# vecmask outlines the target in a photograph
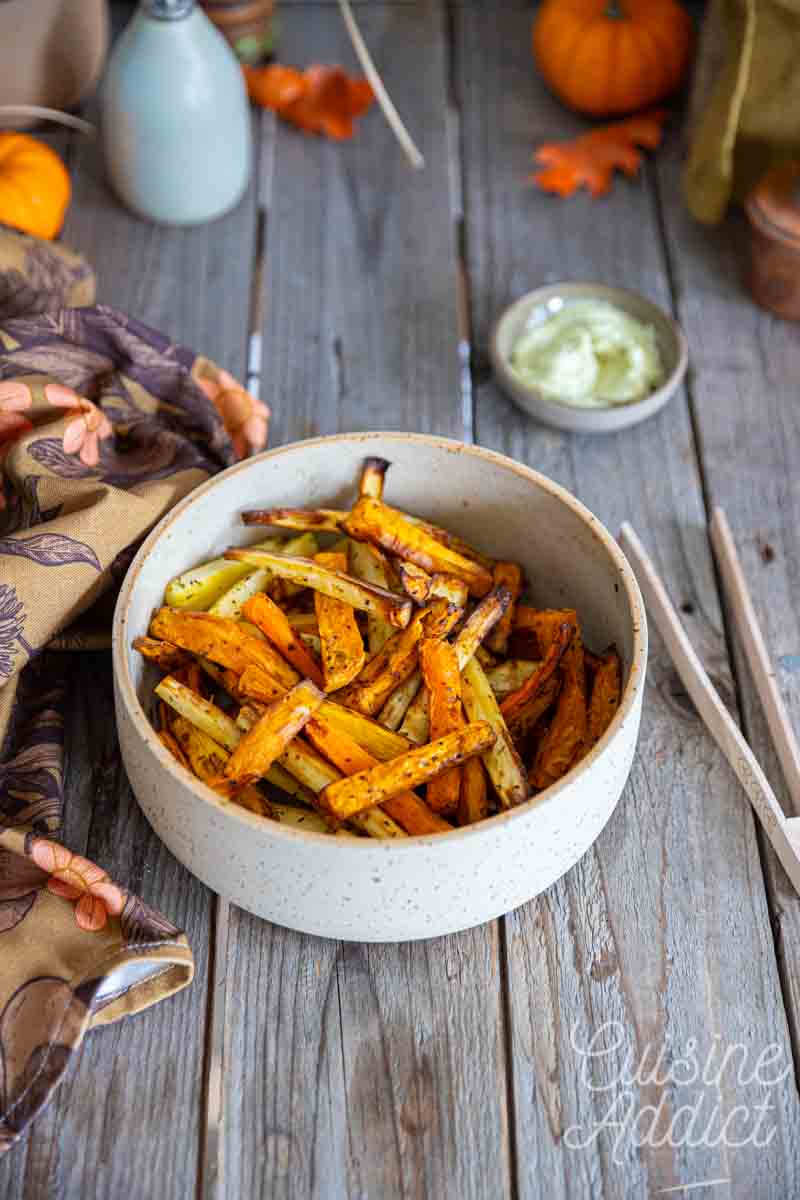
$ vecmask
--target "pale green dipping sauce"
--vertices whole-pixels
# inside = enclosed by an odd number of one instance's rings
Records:
[[[548,398],[576,407],[599,408],[625,404],[644,397],[664,381],[664,373],[653,327],[640,322],[615,306],[606,302],[586,299],[566,302],[561,310],[525,331],[514,344],[510,358],[511,369],[523,383],[535,388]]]

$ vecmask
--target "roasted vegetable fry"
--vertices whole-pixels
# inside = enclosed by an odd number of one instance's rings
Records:
[[[324,695],[308,678],[295,685],[281,700],[268,707],[255,726],[248,731],[236,748],[225,769],[226,777],[236,780],[254,782],[263,776],[318,708]]]
[[[490,685],[482,668],[473,655],[462,671],[462,697],[464,708],[470,721],[481,721],[488,722],[495,736],[493,744],[483,755],[484,764],[503,808],[509,808],[524,802],[529,794],[529,786],[525,771]]]
[[[315,812],[308,809],[280,802],[271,801],[272,817],[279,823],[309,832],[329,834],[330,830],[326,821]]]
[[[236,804],[243,807],[259,816],[272,819],[276,819],[273,805],[255,786],[251,785],[234,791],[229,798]],[[323,824],[322,818],[317,818]]]
[[[157,735],[159,739],[165,747],[180,765],[191,771],[192,768],[190,763],[183,751],[179,743],[170,731],[162,728]]]
[[[587,750],[595,745],[605,732],[619,707],[621,692],[621,662],[617,651],[612,647],[603,655],[595,669],[588,714]]]
[[[273,574],[267,568],[251,568],[247,574],[218,597],[207,611],[214,615],[239,619],[244,603],[250,598],[260,592],[266,591],[273,582]],[[286,554],[311,555],[316,551],[316,539],[311,535],[304,535],[284,542],[277,538],[272,538],[256,545]]]
[[[452,645],[442,640],[425,640],[420,647],[420,660],[423,676],[429,695],[429,736],[432,741],[463,728],[465,724],[461,701],[461,682],[456,651]],[[458,807],[461,784],[461,771],[459,767],[453,767],[430,781],[427,786],[426,797],[429,807],[437,813],[454,813]]]
[[[488,649],[498,655],[503,655],[507,653],[509,635],[512,627],[515,606],[522,590],[523,577],[521,569],[518,563],[499,561],[494,564],[493,577],[494,587],[505,586],[511,594],[511,602],[498,623],[491,632],[487,639]]]
[[[379,760],[371,755],[349,736],[317,716],[310,721],[306,729],[307,735],[314,745],[346,776],[375,767]],[[437,815],[413,791],[406,791],[385,800],[382,806],[384,811],[402,826],[409,835],[420,835],[450,831],[453,827]]]
[[[472,594],[482,596],[490,590],[492,582],[489,572],[479,564],[464,557],[435,539],[423,528],[408,521],[404,514],[370,497],[362,497],[355,505],[344,525],[345,531],[356,540],[369,541],[380,546],[400,558],[414,562],[428,572],[453,575],[464,580]]]
[[[381,500],[383,495],[385,476],[391,464],[388,460],[378,457],[369,457],[364,460],[359,485],[359,495]]]
[[[156,694],[177,712],[219,744],[229,750],[234,750],[241,738],[241,733],[234,721],[216,705],[200,696],[170,675],[161,680],[155,689]]]
[[[378,722],[392,730],[397,730],[402,722],[410,705],[414,699],[421,685],[421,674],[419,670],[415,670],[401,685],[394,690],[384,704],[378,715]]]
[[[500,700],[520,688],[530,676],[541,664],[537,661],[518,659],[508,659],[499,664],[486,669],[486,673],[493,690]]]
[[[522,746],[528,736],[557,699],[561,685],[560,673],[556,672],[543,681],[537,692],[529,698],[507,718],[507,723],[516,747]]]
[[[445,599],[456,608],[464,608],[468,598],[468,588],[463,580],[451,575],[436,574],[432,575],[413,563],[397,560],[397,572],[404,589],[419,606],[436,597]]]
[[[309,510],[284,508],[243,511],[240,517],[245,525],[263,525],[317,533],[322,532],[340,532],[342,523],[348,515],[347,511],[324,509]]]
[[[424,530],[435,540],[448,547],[462,556],[479,564],[491,575],[494,563],[491,558],[483,554],[457,535],[448,530],[406,512],[402,514],[409,522],[418,526]]]
[[[562,664],[563,681],[554,717],[539,747],[534,765],[530,773],[530,781],[536,788],[546,788],[559,779],[569,770],[579,749],[585,742],[587,735],[587,714],[585,676],[580,630],[576,627],[567,652],[563,655]]]
[[[542,662],[536,671],[528,677],[520,687],[505,698],[500,706],[506,721],[514,718],[526,704],[530,700],[538,695],[547,680],[551,678],[571,645],[577,633],[577,625],[564,622],[559,628],[555,637],[548,649]]]
[[[327,699],[320,708],[319,715],[338,729],[346,733],[379,761],[384,761],[405,753],[413,745],[406,738],[358,712],[346,708]]]
[[[252,664],[266,671],[288,688],[298,681],[298,675],[267,642],[249,634],[234,620],[196,612],[179,612],[163,607],[153,616],[150,627],[152,636],[163,639],[239,673]]]
[[[185,717],[177,714],[171,722],[171,729],[183,752],[194,774],[206,783],[223,775],[230,756],[227,750],[223,749],[215,740]]]
[[[278,576],[345,602],[353,607],[376,615],[398,628],[405,628],[411,619],[413,605],[409,599],[384,589],[360,581],[346,574],[323,567],[310,560],[266,551],[232,549],[226,552],[226,557],[236,561],[244,561],[256,566],[267,566]]]
[[[191,656],[186,652],[168,642],[155,639],[148,636],[141,636],[134,639],[132,645],[147,660],[153,662],[161,669],[169,673],[184,669],[191,661]]]
[[[409,706],[405,716],[399,728],[399,733],[416,745],[421,745],[429,740],[429,692],[423,681],[414,699]]]
[[[306,788],[278,763],[274,763],[264,775],[264,780],[268,783],[282,791],[302,805],[313,808],[315,804],[315,795]]]
[[[464,763],[461,769],[461,785],[458,810],[458,824],[462,826],[475,823],[484,819],[489,815],[490,809],[485,770],[481,761],[476,757]]]
[[[315,609],[320,638],[325,692],[331,692],[346,687],[361,671],[367,659],[360,630],[356,621],[354,609],[348,604],[316,591],[314,595]],[[322,567],[344,574],[347,568],[347,557],[340,553],[320,553],[315,556],[315,562]]]
[[[474,610],[458,633],[454,643],[458,659],[459,667],[462,671],[481,643],[502,617],[511,603],[511,594],[506,587],[500,586],[487,595]]]
[[[282,610],[267,596],[262,593],[252,597],[244,603],[243,614],[246,619],[258,628],[279,652],[302,676],[311,679],[319,688],[323,686],[322,672],[296,631],[290,624]]]
[[[515,612],[514,629],[529,631],[535,635],[538,642],[539,658],[544,658],[563,623],[577,625],[577,616],[574,609],[537,609],[522,605],[518,605]]]
[[[226,591],[249,573],[250,568],[243,564],[239,564],[228,561],[224,558],[216,558],[190,569],[170,581],[165,590],[165,603],[168,607],[190,611],[205,611]],[[256,544],[258,548],[273,549],[278,543],[278,539],[270,538]]]
[[[456,766],[474,755],[483,753],[493,745],[496,736],[487,722],[479,721],[444,737],[409,752],[405,755],[329,785],[320,797],[321,806],[339,819],[348,819],[420,784],[425,783],[451,766]]]
[[[371,545],[350,540],[349,545],[349,560],[350,572],[355,578],[388,590],[393,590],[393,575],[388,560],[382,551]],[[369,614],[367,621],[367,639],[370,655],[376,655],[395,632],[393,627],[381,617]]]

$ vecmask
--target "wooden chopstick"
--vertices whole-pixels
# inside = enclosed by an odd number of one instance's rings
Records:
[[[710,537],[719,568],[728,605],[744,650],[791,798],[793,812],[800,815],[800,752],[786,708],[775,679],[775,673],[755,611],[725,513],[721,507],[716,507],[713,512],[710,527]]]
[[[800,818],[786,818],[770,785],[752,751],[713,686],[693,648],[655,568],[630,524],[626,522],[622,527],[619,540],[635,572],[649,612],[665,643],[678,673],[706,726],[743,786],[762,825],[796,891],[800,894],[800,856],[792,843],[800,826]]]

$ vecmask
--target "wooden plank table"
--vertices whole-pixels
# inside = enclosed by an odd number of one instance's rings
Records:
[[[99,654],[74,667],[69,719],[68,840],[185,927],[198,960],[193,988],[141,1015],[89,1037],[72,1074],[22,1144],[0,1162],[0,1196],[32,1200],[54,1197],[354,1198],[433,1197],[538,1200],[692,1194],[781,1200],[800,1194],[800,1112],[794,1068],[800,1011],[800,904],[756,829],[742,792],[699,722],[655,634],[640,744],[629,784],[610,824],[584,859],[546,894],[497,923],[439,941],[390,946],[328,942],[276,928],[220,901],[186,872],[148,830],[121,770],[112,720],[110,664]],[[797,606],[800,425],[795,398],[800,353],[796,330],[753,308],[739,281],[745,232],[736,217],[712,234],[692,224],[679,197],[680,138],[674,133],[638,182],[619,182],[606,200],[556,202],[524,184],[534,145],[580,127],[546,92],[530,66],[530,5],[398,0],[359,7],[359,20],[393,96],[427,157],[424,174],[409,171],[376,113],[342,146],[303,138],[265,114],[255,117],[257,167],[251,191],[233,214],[200,230],[158,230],[123,212],[108,193],[95,147],[73,145],[75,196],[64,237],[98,266],[100,299],[130,311],[243,376],[248,334],[260,311],[273,445],[319,433],[378,428],[422,430],[480,442],[527,462],[568,486],[614,530],[625,517],[634,522],[683,610],[691,637],[776,784],[781,781],[747,671],[721,611],[705,528],[709,504],[727,507],[790,710],[800,709],[800,613]],[[558,278],[587,278],[636,287],[676,314],[690,338],[689,386],[657,419],[612,438],[574,438],[537,427],[499,393],[485,367],[489,325],[501,306],[530,286]],[[281,44],[286,61],[352,61],[334,5],[282,3]],[[253,280],[261,280],[263,305],[252,303]]]

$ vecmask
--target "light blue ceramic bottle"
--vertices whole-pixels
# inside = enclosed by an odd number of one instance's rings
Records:
[[[124,203],[135,212],[158,223],[188,225],[210,221],[234,207],[248,184],[251,158],[251,132],[249,107],[240,66],[228,44],[193,0],[144,0],[112,52],[102,90],[102,133],[107,169],[111,182]]]

